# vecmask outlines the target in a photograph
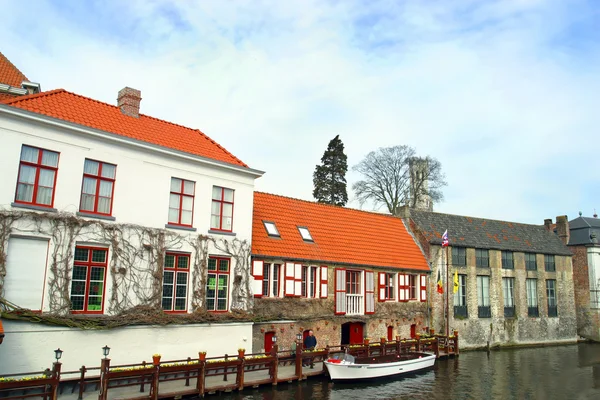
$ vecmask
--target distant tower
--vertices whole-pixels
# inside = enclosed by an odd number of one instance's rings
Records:
[[[427,177],[428,165],[428,160],[421,158],[416,157],[409,159],[410,185],[410,203],[412,203],[412,199],[417,195],[419,196],[414,209],[429,211],[433,211],[433,203],[428,193],[428,180],[423,177]]]

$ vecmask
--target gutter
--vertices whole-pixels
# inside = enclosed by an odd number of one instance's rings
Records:
[[[236,165],[192,154],[158,145],[153,144],[130,138],[110,132],[88,127],[78,124],[66,121],[13,107],[9,105],[0,104],[0,114],[4,114],[71,131],[88,135],[101,140],[107,140],[116,144],[130,146],[165,155],[210,166],[237,172],[257,178],[262,176],[265,172],[247,167],[237,166]]]

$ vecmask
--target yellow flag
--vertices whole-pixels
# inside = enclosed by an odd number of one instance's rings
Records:
[[[453,281],[453,293],[456,293],[458,290],[459,286],[459,282],[457,270],[455,270],[455,273]]]

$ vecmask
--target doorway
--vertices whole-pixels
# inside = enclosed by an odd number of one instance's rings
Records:
[[[362,344],[364,340],[363,329],[364,323],[360,322],[350,322],[342,324],[341,329],[341,344],[344,345]]]
[[[302,342],[302,347],[304,350],[304,344],[306,337],[310,336],[309,335],[309,331],[311,330],[308,329],[303,331]]]
[[[273,337],[275,336],[275,332],[273,331],[269,331],[271,332],[266,332],[264,335],[264,347],[265,353],[270,353],[272,349],[273,343]]]
[[[387,339],[388,341],[392,341],[393,339],[393,326],[388,326],[387,329]]]
[[[414,339],[416,336],[416,324],[411,324],[410,329],[410,337]]]

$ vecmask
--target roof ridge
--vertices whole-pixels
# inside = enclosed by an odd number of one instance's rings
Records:
[[[45,91],[37,93],[20,96],[13,99],[9,99],[9,100],[4,102],[4,104],[9,105],[15,104],[18,103],[40,97],[49,96],[64,92],[69,93],[69,92],[64,89],[60,88],[58,89],[54,89],[49,91]]]
[[[1,51],[0,53],[0,58],[2,58],[13,68],[21,75],[23,76],[24,80],[29,82],[30,81],[25,74],[8,59]]]
[[[305,200],[283,195],[258,191],[255,191],[255,193],[264,194],[278,197],[307,203],[319,206],[335,208],[336,209],[342,209],[361,213],[380,216],[385,217],[401,220],[402,219],[391,214],[377,213],[379,212],[357,209],[344,206],[340,206],[324,203],[320,203],[316,201]]]
[[[459,217],[476,219],[480,220],[491,221],[521,225],[537,227],[543,228],[545,226],[542,224],[534,224],[519,222],[509,221],[490,218],[478,217],[463,215],[447,213],[438,212],[434,211],[416,210],[411,210],[411,212],[426,213],[452,216]]]

